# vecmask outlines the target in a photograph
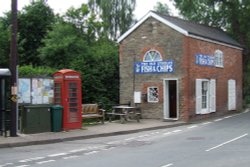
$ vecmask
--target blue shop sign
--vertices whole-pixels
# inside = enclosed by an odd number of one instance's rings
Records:
[[[140,74],[155,73],[170,73],[174,72],[174,61],[172,60],[169,60],[165,61],[149,62],[135,62],[134,65],[134,71],[136,74]]]
[[[207,55],[201,54],[197,54],[195,55],[196,57],[196,64],[204,66],[215,66],[215,61],[214,56]]]

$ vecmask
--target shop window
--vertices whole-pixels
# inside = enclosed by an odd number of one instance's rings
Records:
[[[148,87],[147,94],[149,95],[147,96],[148,98],[147,97],[148,102],[152,103],[156,103],[159,102],[159,91],[157,87]]]
[[[217,111],[216,110],[216,80],[214,79],[209,80],[207,79],[196,79],[196,114],[205,114],[213,112]]]
[[[147,62],[162,61],[162,57],[160,53],[158,51],[154,50],[151,50],[147,52],[146,53],[144,56],[144,57],[143,61],[146,62]]]
[[[223,56],[224,58],[223,53],[223,52],[219,50],[216,50],[214,55],[215,57],[215,66],[218,67],[224,67]]]

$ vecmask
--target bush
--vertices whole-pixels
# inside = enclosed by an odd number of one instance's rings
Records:
[[[51,77],[53,73],[57,72],[59,70],[55,69],[48,67],[42,66],[38,67],[34,67],[31,65],[27,65],[25,66],[20,66],[18,69],[19,77]]]

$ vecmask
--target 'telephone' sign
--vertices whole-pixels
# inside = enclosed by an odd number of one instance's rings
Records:
[[[136,74],[140,74],[155,73],[170,73],[174,72],[174,61],[172,60],[169,60],[165,61],[149,62],[135,62],[134,65],[134,71]]]

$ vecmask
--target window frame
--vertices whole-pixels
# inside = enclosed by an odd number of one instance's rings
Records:
[[[223,68],[224,66],[224,53],[220,50],[216,50],[214,54],[215,60],[215,66],[218,67]]]
[[[151,62],[162,61],[162,56],[160,52],[156,50],[150,50],[146,52],[143,57],[143,62]],[[159,55],[159,59],[154,59],[158,57],[154,56],[153,58],[151,53],[153,52],[158,55]],[[150,56],[150,59],[147,59],[148,56]]]
[[[196,114],[206,114],[214,112],[216,112],[216,80],[214,79],[196,79],[196,93],[195,97],[196,101]],[[203,108],[202,103],[202,83],[205,82],[209,85],[207,85],[208,92],[206,92],[207,98],[206,100],[207,104],[206,108]]]
[[[151,86],[147,88],[147,102],[150,103],[158,103],[159,101],[159,88],[156,86]],[[149,90],[154,89],[157,91],[155,93],[157,94],[153,95],[153,93]],[[151,97],[154,96],[156,97]],[[155,100],[152,100],[153,99]]]

